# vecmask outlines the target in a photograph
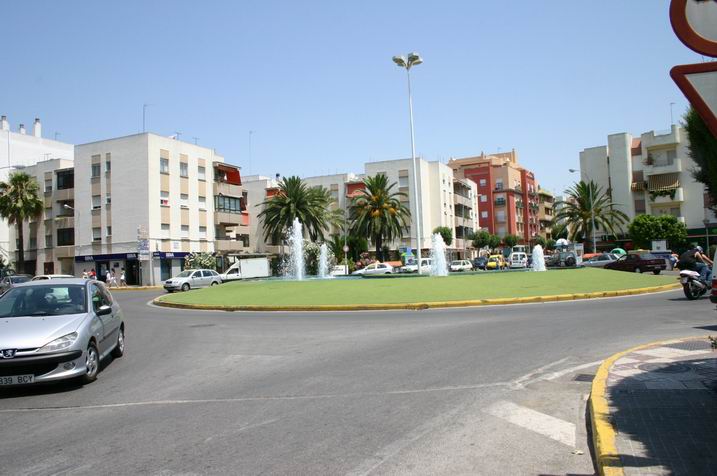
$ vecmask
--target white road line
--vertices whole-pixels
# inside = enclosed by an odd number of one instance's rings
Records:
[[[500,418],[513,424],[550,438],[563,444],[570,447],[575,447],[575,436],[576,426],[574,424],[508,401],[499,401],[486,409],[485,412],[493,416]]]
[[[601,359],[600,361],[596,361],[584,364],[578,365],[559,371],[550,373],[542,376],[541,379],[544,380],[553,380],[568,374],[584,369],[592,367],[596,367],[602,363]]]
[[[528,384],[540,379],[535,379],[534,377],[544,372],[548,369],[552,367],[556,366],[568,360],[568,356],[564,358],[540,367],[518,378],[511,382],[511,386],[515,389],[520,389],[524,387]]]

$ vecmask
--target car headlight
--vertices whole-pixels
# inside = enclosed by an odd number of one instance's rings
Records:
[[[69,347],[77,340],[78,333],[76,332],[71,333],[56,339],[50,342],[37,351],[40,353],[51,352],[56,352],[65,349]]]

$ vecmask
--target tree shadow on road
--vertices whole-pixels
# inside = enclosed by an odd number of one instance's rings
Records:
[[[638,372],[624,370],[622,380],[608,387],[608,399],[611,409],[612,422],[617,431],[616,441],[620,462],[628,474],[649,473],[681,475],[714,474],[717,464],[717,354],[705,354],[704,357],[665,363],[657,362],[636,364]],[[612,367],[611,378],[613,373],[619,367]]]

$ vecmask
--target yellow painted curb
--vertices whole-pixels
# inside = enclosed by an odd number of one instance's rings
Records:
[[[604,360],[598,369],[593,380],[589,403],[594,448],[599,474],[603,476],[622,476],[624,473],[615,442],[616,431],[610,417],[609,407],[606,394],[608,373],[613,364],[622,357],[636,351],[658,345],[664,345],[683,341],[694,337],[658,341],[643,344],[615,354]]]
[[[612,291],[602,291],[598,292],[511,298],[500,298],[476,300],[448,301],[438,301],[414,303],[379,304],[337,305],[298,305],[288,306],[234,305],[184,304],[163,301],[163,296],[154,299],[153,304],[165,307],[196,310],[249,311],[348,311],[371,310],[421,310],[433,308],[446,308],[535,303],[588,299],[634,295],[678,289],[680,284],[669,284],[667,285]]]

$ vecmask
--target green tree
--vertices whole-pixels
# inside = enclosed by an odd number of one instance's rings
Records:
[[[657,217],[652,215],[639,215],[628,225],[628,232],[636,247],[640,248],[649,249],[653,240],[659,240],[664,239],[668,241],[668,245],[673,248],[677,248],[683,245],[687,238],[687,231],[685,225],[677,220],[674,216],[669,215],[665,215]]]
[[[536,236],[535,236],[532,242],[533,246],[540,244],[542,248],[546,248],[547,241],[543,236],[539,235],[538,235]]]
[[[552,239],[548,239],[547,241],[546,239],[545,248],[548,249],[554,249],[556,244],[556,240]]]
[[[501,244],[502,240],[499,236],[494,234],[490,234],[488,238],[488,246],[490,249],[494,249],[498,247]]]
[[[434,229],[433,232],[434,234],[437,233],[441,235],[446,246],[450,246],[452,242],[453,238],[453,231],[450,227],[440,226]]]
[[[340,224],[341,211],[331,210],[332,198],[329,191],[322,187],[313,188],[309,187],[297,176],[284,178],[279,184],[279,189],[276,194],[261,204],[266,208],[257,216],[263,220],[263,228],[266,239],[281,240],[288,229],[292,226],[294,219],[298,219],[302,224],[304,230],[312,241],[322,241],[324,237],[324,232],[328,230],[331,224]]]
[[[481,230],[472,234],[472,244],[474,248],[483,248],[490,245],[490,236],[491,236],[489,232],[485,230]]]
[[[704,121],[694,109],[690,108],[684,116],[684,126],[687,132],[689,143],[689,154],[695,163],[695,166],[692,171],[694,179],[704,184],[708,191],[710,198],[710,204],[713,209],[717,208],[717,139],[707,127]]]
[[[17,230],[18,250],[17,268],[19,272],[33,272],[36,270],[26,270],[24,262],[24,234],[23,225],[26,220],[39,217],[42,213],[43,203],[39,195],[39,186],[35,178],[24,172],[17,172],[9,176],[8,182],[0,182],[0,216],[6,219],[10,225],[15,225]]]
[[[372,177],[366,177],[363,182],[364,187],[352,201],[350,211],[351,233],[370,238],[375,247],[377,259],[383,261],[383,245],[401,236],[407,227],[410,216],[410,210],[401,203],[400,198],[405,196],[403,192],[394,191],[395,183],[389,183],[388,178],[382,173]]]
[[[562,207],[553,220],[557,222],[564,221],[568,229],[568,238],[574,241],[591,241],[592,233],[592,216],[594,211],[594,220],[597,227],[608,232],[613,235],[617,235],[617,231],[628,221],[627,215],[621,211],[614,208],[614,204],[606,193],[596,183],[591,181],[587,183],[582,181],[575,184],[564,193],[569,197],[566,201],[561,202]]]
[[[511,248],[518,244],[519,240],[520,242],[520,237],[515,235],[509,234],[508,234],[504,236],[503,241],[507,247]]]

